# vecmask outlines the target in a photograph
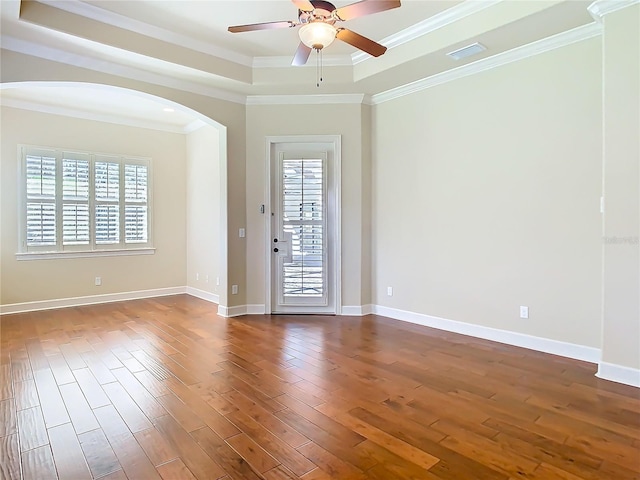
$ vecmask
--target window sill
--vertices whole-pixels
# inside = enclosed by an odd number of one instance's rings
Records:
[[[16,260],[20,261],[41,260],[68,258],[85,258],[102,257],[125,256],[150,255],[155,254],[155,248],[140,248],[122,249],[106,250],[84,251],[47,252],[38,252],[16,253]]]

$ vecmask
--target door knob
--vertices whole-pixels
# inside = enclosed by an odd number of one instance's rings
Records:
[[[279,250],[278,248],[274,248],[273,251],[277,253]]]
[[[276,238],[274,238],[273,242],[276,243],[278,242],[278,239]]]

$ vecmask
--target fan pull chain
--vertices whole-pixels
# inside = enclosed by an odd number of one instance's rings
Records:
[[[323,70],[322,53],[322,49],[316,49],[317,56],[316,59],[317,86],[318,88],[320,84],[323,80]]]

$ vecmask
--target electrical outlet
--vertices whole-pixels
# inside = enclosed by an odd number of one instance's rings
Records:
[[[216,286],[219,286],[220,284],[220,278],[218,277],[216,277]]]
[[[528,306],[520,306],[520,318],[524,319],[528,319],[529,317],[529,310]]]
[[[200,280],[199,279],[199,273],[196,273],[196,281]]]
[[[97,276],[95,278],[95,286],[101,286],[102,284],[102,282],[101,277]]]
[[[387,286],[387,295],[389,296],[393,296],[393,287],[389,286],[388,288]]]
[[[231,293],[235,295],[236,294],[238,294],[238,285],[232,285],[232,289]]]
[[[205,277],[205,282],[208,283],[209,283],[209,277],[208,273]]]
[[[239,236],[240,238],[244,238],[246,234],[246,232],[244,228],[240,228],[239,231]]]

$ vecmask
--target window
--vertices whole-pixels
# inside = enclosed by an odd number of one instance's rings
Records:
[[[21,253],[71,253],[98,254],[103,252],[126,251],[133,252],[151,248],[151,216],[150,159],[21,146],[21,181],[23,187],[21,193]]]

